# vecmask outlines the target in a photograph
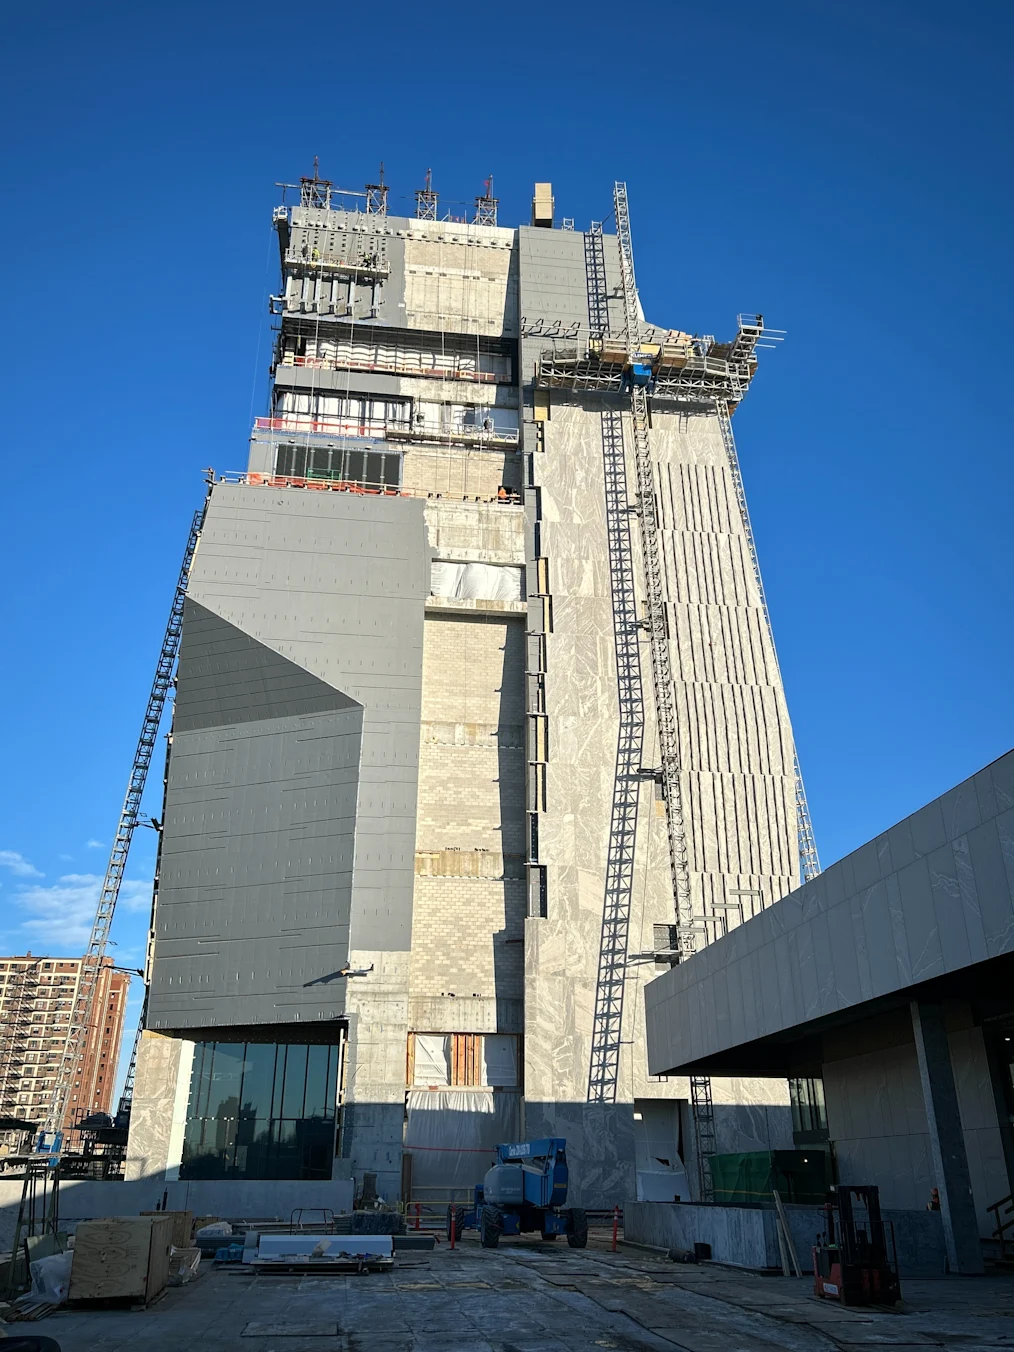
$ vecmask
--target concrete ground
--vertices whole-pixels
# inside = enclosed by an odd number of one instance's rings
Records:
[[[469,1236],[453,1252],[442,1242],[432,1254],[404,1253],[390,1273],[336,1278],[258,1277],[208,1266],[194,1285],[173,1289],[145,1312],[62,1310],[40,1321],[7,1326],[7,1336],[37,1332],[58,1340],[63,1352],[225,1352],[553,1352],[581,1352],[685,1349],[689,1352],[818,1352],[940,1348],[963,1352],[1010,1352],[1014,1347],[1014,1277],[957,1278],[902,1283],[907,1312],[848,1311],[813,1299],[809,1280],[763,1277],[709,1265],[677,1266],[658,1254],[627,1247],[612,1255],[605,1238],[593,1237],[586,1251],[530,1240],[504,1240],[497,1251],[485,1251]]]

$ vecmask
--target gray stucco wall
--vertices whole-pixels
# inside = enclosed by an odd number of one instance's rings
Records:
[[[1012,751],[849,855],[742,926],[650,984],[645,991],[649,1066],[659,1074],[717,1056],[722,1069],[759,1069],[756,1049],[736,1065],[735,1049],[770,1036],[1014,950],[1014,755]]]

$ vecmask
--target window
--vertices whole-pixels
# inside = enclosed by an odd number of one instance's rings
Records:
[[[195,1050],[180,1178],[330,1179],[336,1126],[336,1098],[339,1052],[337,1045],[222,1043],[197,1043]]]
[[[398,489],[401,482],[401,455],[396,452],[366,451],[341,447],[311,446],[284,443],[277,448],[275,474],[284,477],[321,479],[349,483],[364,487]]]
[[[788,1081],[789,1088],[794,1144],[799,1145],[812,1144],[828,1139],[828,1130],[822,1079],[815,1078],[795,1078]]]

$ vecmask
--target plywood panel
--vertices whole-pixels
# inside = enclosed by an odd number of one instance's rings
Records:
[[[129,1297],[149,1301],[167,1284],[174,1221],[171,1215],[164,1213],[155,1216],[120,1217],[81,1222],[76,1233],[69,1299],[84,1300]]]

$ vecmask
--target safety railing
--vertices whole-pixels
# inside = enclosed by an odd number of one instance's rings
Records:
[[[490,446],[500,448],[518,445],[519,435],[517,429],[503,430],[445,425],[409,424],[401,422],[357,422],[339,419],[317,419],[298,414],[287,414],[280,417],[257,417],[254,422],[255,430],[291,433],[307,432],[317,434],[382,438],[386,440],[425,443],[473,445],[481,449]]]
[[[283,356],[279,362],[279,367],[291,366],[333,370],[350,370],[394,374],[431,379],[469,380],[474,382],[493,384],[512,384],[511,375],[460,367],[424,367],[405,362],[375,362],[345,358],[319,358],[300,356]]]
[[[216,482],[253,486],[343,492],[366,496],[387,497],[409,497],[423,500],[488,504],[496,503],[500,507],[522,508],[522,498],[517,490],[507,489],[503,496],[499,492],[494,496],[464,495],[458,496],[438,491],[373,485],[369,486],[354,482],[310,477],[285,476],[254,472],[228,471],[214,474]]]

